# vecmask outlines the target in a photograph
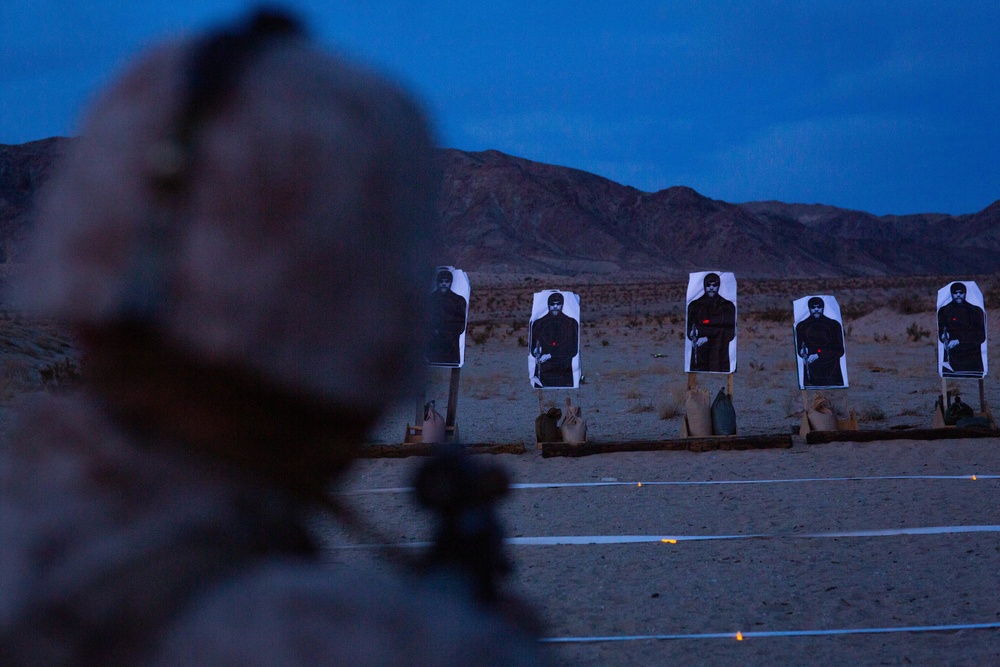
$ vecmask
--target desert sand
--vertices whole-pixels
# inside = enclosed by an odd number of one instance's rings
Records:
[[[529,387],[524,342],[532,292],[551,287],[575,291],[582,297],[582,361],[586,380],[579,390],[545,391],[544,400],[562,406],[566,395],[583,408],[593,443],[678,437],[683,409],[683,281],[624,277],[617,281],[473,274],[471,321],[458,410],[460,434],[465,443],[525,442],[527,454],[494,456],[518,484],[595,483],[604,485],[514,489],[499,509],[510,537],[595,536],[728,537],[732,539],[593,545],[509,546],[515,569],[508,586],[535,606],[544,620],[546,638],[720,633],[724,637],[545,644],[553,663],[563,665],[739,665],[1000,664],[1000,632],[995,629],[816,636],[757,637],[754,632],[861,630],[1000,622],[1000,532],[979,532],[839,537],[802,535],[818,532],[999,525],[1000,439],[807,444],[796,435],[791,450],[619,453],[576,458],[543,458],[534,447],[533,421],[539,410],[538,392]],[[855,409],[865,430],[932,426],[932,405],[942,386],[935,370],[933,295],[949,278],[740,282],[738,369],[733,382],[739,434],[788,433],[798,425],[802,403],[795,376],[790,300],[809,294],[834,294],[844,311],[850,390],[832,393],[835,403]],[[348,476],[340,498],[365,516],[384,544],[426,541],[432,528],[406,491],[374,492],[407,487],[420,459],[360,460]],[[62,369],[69,376],[78,361],[72,341],[54,327],[9,317],[2,319],[6,400],[39,387],[38,370]],[[333,567],[389,568],[377,549],[343,549],[371,539],[317,523]],[[397,444],[413,414],[413,402],[403,402],[387,414],[370,441]],[[990,327],[990,361],[998,364],[998,332],[988,311],[998,295],[991,279],[981,277]],[[448,371],[435,371],[427,384],[427,398],[446,404]],[[952,383],[974,407],[979,405],[976,381]],[[986,399],[993,405],[999,398],[994,374],[986,379]],[[699,382],[715,392],[724,385],[724,375]]]
[[[579,390],[545,391],[545,401],[561,406],[565,396],[584,407],[591,442],[673,438],[679,435],[684,390],[681,285],[580,285],[562,281],[510,278],[505,285],[474,291],[471,329],[457,417],[464,442],[526,442],[528,454],[495,456],[518,484],[601,483],[605,486],[513,490],[500,510],[510,536],[733,536],[764,534],[771,538],[613,544],[509,547],[516,568],[509,584],[541,611],[549,638],[722,633],[727,637],[546,644],[554,664],[595,665],[1000,664],[1000,635],[996,629],[932,632],[735,638],[737,632],[833,631],[1000,622],[1000,608],[993,593],[1000,582],[1000,532],[852,537],[795,537],[805,533],[1000,524],[997,480],[982,477],[1000,474],[1000,439],[807,444],[796,435],[792,450],[627,453],[545,460],[534,447],[533,418],[538,412],[538,394],[528,386],[524,336],[531,291],[551,287],[578,291],[582,299],[584,384]],[[941,388],[933,341],[933,294],[947,279],[864,279],[758,284],[741,282],[738,369],[733,383],[740,434],[788,433],[798,425],[802,405],[792,357],[790,300],[807,294],[835,294],[844,310],[850,390],[830,393],[836,404],[855,409],[864,431],[932,426],[932,405]],[[344,498],[367,516],[389,544],[428,540],[430,524],[405,492],[368,493],[373,490],[408,486],[418,459],[360,461]],[[340,550],[359,539],[334,530],[328,534],[331,560],[339,566],[385,567],[374,552]],[[381,424],[374,441],[398,443],[414,408],[403,404]],[[435,372],[426,392],[442,411],[447,398],[447,372]],[[978,408],[977,381],[949,383]],[[724,375],[699,380],[715,392],[724,385]],[[986,381],[987,403],[998,398],[992,375]],[[991,326],[990,360],[998,359],[996,329]],[[692,485],[649,484],[682,481]]]
[[[623,485],[513,490],[500,511],[511,537],[583,535],[730,536],[767,533],[775,538],[635,544],[508,547],[516,568],[510,586],[534,604],[546,621],[546,638],[675,634],[730,633],[723,639],[646,640],[546,645],[553,662],[562,665],[905,665],[1000,664],[1000,640],[996,630],[802,637],[752,637],[736,642],[734,633],[891,628],[1000,622],[1000,610],[994,593],[1000,583],[1000,534],[983,533],[801,539],[799,533],[998,524],[998,479],[971,479],[971,474],[1000,474],[997,440],[798,445],[789,450],[629,453],[545,460],[538,454],[496,456],[519,483],[595,482],[617,480]],[[348,495],[344,499],[365,514],[389,544],[428,540],[428,519],[404,492]],[[416,459],[361,461],[349,486],[354,492],[407,486]],[[650,481],[735,481],[954,474],[962,479],[913,479],[659,486]],[[357,542],[351,535],[329,534],[331,561],[339,567],[386,567],[373,550],[345,551],[336,547]]]

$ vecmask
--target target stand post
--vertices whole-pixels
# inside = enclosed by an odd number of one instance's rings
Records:
[[[461,368],[452,368],[450,373],[449,392],[445,421],[445,443],[460,444],[459,430],[457,424],[457,408],[459,393]],[[422,443],[422,437],[424,417],[424,408],[426,404],[426,392],[417,395],[415,399],[415,417],[413,425],[407,424],[404,436],[403,444],[417,444]]]
[[[933,423],[933,428],[955,428],[955,424],[945,424],[945,413],[952,402],[953,394],[948,388],[947,383],[949,379],[954,380],[959,378],[951,378],[941,377],[941,395],[935,403]],[[997,429],[995,420],[990,407],[986,401],[984,379],[978,377],[978,383],[980,411],[972,416],[986,420],[989,429]],[[958,398],[961,394],[956,391],[953,397]]]

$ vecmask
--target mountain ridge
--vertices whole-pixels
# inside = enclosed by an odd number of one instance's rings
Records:
[[[706,197],[686,186],[674,186],[649,193],[585,171],[528,160],[493,150],[474,152],[439,148],[442,183],[439,208],[446,235],[437,261],[480,272],[572,274],[653,273],[676,275],[715,267],[752,278],[984,274],[1000,269],[1000,199],[977,213],[955,216],[936,212],[884,216],[822,204],[802,204],[767,201],[731,203]],[[47,178],[55,161],[73,139],[55,137],[18,145],[0,145],[0,260],[19,258],[32,223],[34,195]]]

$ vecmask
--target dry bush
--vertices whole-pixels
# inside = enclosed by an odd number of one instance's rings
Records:
[[[789,387],[784,397],[782,406],[787,418],[793,417],[797,418],[801,415],[803,407],[800,390],[796,387]]]
[[[657,364],[647,369],[647,375],[672,375],[676,374],[676,369],[671,366],[664,364]]]
[[[666,420],[681,416],[684,412],[684,408],[686,395],[686,388],[682,386],[675,386],[667,391],[660,399],[657,409],[659,419]]]
[[[893,310],[901,314],[910,315],[934,311],[936,308],[936,301],[925,296],[921,297],[911,294],[907,294],[890,300]]]
[[[877,307],[875,303],[866,300],[864,301],[851,301],[841,306],[841,314],[843,319],[858,319],[867,315],[875,311]]]
[[[483,323],[481,331],[479,325],[468,324],[466,334],[467,332],[467,340],[471,339],[472,342],[477,345],[484,345],[492,336],[495,326],[493,322],[488,322],[484,324]]]
[[[782,324],[791,324],[793,317],[793,311],[791,307],[768,307],[763,309],[752,312],[751,316],[758,321],[763,322],[772,322]]]
[[[634,414],[652,412],[656,411],[656,408],[650,401],[635,400],[631,401],[626,409],[626,413]]]
[[[26,359],[18,357],[4,359],[0,364],[0,376],[3,380],[2,388],[0,388],[0,401],[8,402],[21,393],[35,390],[39,388],[39,381],[38,374],[34,366]]]
[[[748,365],[750,369],[746,381],[747,386],[751,388],[758,388],[764,385],[769,378],[769,373],[766,371],[764,363],[751,360]]]
[[[858,420],[865,423],[884,421],[887,417],[881,406],[877,404],[870,403],[863,406],[858,413]]]
[[[797,362],[796,362],[789,358],[782,358],[781,360],[777,361],[773,367],[774,371],[792,371],[797,370]],[[791,356],[791,352],[789,352],[789,357]]]
[[[918,323],[914,321],[907,327],[906,332],[909,339],[914,342],[918,342],[923,338],[929,338],[931,334],[929,330],[922,328]]]
[[[41,367],[38,371],[42,387],[49,389],[59,389],[75,385],[79,383],[81,379],[81,374],[79,366],[72,359],[63,359],[63,360],[51,363]]]
[[[501,386],[504,382],[504,377],[498,373],[487,375],[470,375],[463,378],[462,394],[477,400],[488,400],[498,397]],[[442,387],[447,397],[447,390]]]
[[[989,309],[995,308],[1000,301],[1000,278],[994,277],[990,284],[984,287],[982,291],[986,308]]]

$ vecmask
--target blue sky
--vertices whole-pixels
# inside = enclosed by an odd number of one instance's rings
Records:
[[[296,0],[285,4],[303,16],[320,42],[390,73],[422,99],[434,121],[442,145],[467,150],[495,149],[533,160],[580,168],[647,191],[685,184],[710,197],[735,202],[763,199],[836,205],[879,213],[943,212],[957,214],[979,211],[1000,197],[1000,1],[941,1],[663,2],[525,2]],[[247,4],[233,0],[174,0],[160,3],[125,0],[1,0],[0,5],[0,144],[74,134],[76,118],[88,99],[146,45],[167,34],[196,30],[236,16]]]

